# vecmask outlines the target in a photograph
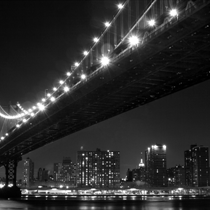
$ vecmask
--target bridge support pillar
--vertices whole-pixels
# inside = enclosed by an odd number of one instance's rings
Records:
[[[16,180],[17,166],[18,160],[16,159],[11,160],[7,161],[4,165],[5,166],[6,180],[5,186],[7,187],[10,185],[8,184],[13,184],[14,187],[16,187]]]
[[[18,188],[16,184],[16,180],[17,176],[16,177],[17,169],[17,165],[19,160],[22,160],[19,158],[15,159],[11,159],[5,160],[4,165],[5,169],[6,181],[4,188],[0,189],[0,198],[9,198],[13,197],[14,198],[21,197],[21,193],[20,188]],[[9,187],[10,184],[14,185],[11,187]]]

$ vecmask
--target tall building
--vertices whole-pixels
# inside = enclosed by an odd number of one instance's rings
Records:
[[[145,165],[143,161],[143,159],[141,156],[140,162],[138,167],[132,170],[132,180],[134,181],[138,181],[145,182]],[[142,152],[141,155],[142,157]]]
[[[185,184],[188,186],[200,187],[205,186],[209,186],[209,152],[208,147],[203,146],[201,145],[199,146],[195,145],[191,145],[190,150],[188,150],[184,152],[185,164]]]
[[[34,180],[34,163],[30,158],[26,158],[23,162],[23,178],[22,185],[25,187],[30,187],[30,186]]]
[[[168,185],[169,186],[173,186],[180,187],[185,185],[185,170],[184,166],[179,165],[175,165],[177,166],[167,169]]]
[[[111,188],[118,187],[119,187],[120,181],[120,152],[118,151],[102,151],[99,149],[95,150],[97,151],[78,151],[77,154],[77,185],[81,187],[87,186],[104,188],[107,187]]]
[[[62,163],[54,163],[53,173],[53,177],[54,181],[60,181],[62,167]]]
[[[54,181],[63,182],[73,185],[76,185],[76,164],[75,164],[72,162],[70,157],[64,157],[62,163],[54,163],[53,175]]]
[[[153,145],[146,150],[145,153],[145,163],[146,177],[146,181],[150,186],[159,187],[166,187],[167,185],[167,180],[166,161],[166,145],[156,144],[157,145]]]
[[[44,168],[39,168],[37,174],[37,180],[40,181],[48,181],[49,177],[49,174],[50,172]]]

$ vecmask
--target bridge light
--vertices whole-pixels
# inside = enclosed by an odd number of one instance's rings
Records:
[[[52,102],[55,101],[55,97],[52,96],[50,99]]]
[[[80,65],[78,64],[80,63],[76,62],[74,63],[75,67],[78,67]]]
[[[29,114],[32,116],[32,118],[35,114],[33,112]]]
[[[5,137],[4,138],[2,135],[1,140],[4,140]]]
[[[32,107],[34,111],[35,110],[38,108],[35,106]]]
[[[67,86],[64,87],[64,92],[68,92],[69,91],[69,87]]]
[[[83,53],[83,55],[87,56],[88,55],[88,51],[85,50]]]
[[[93,40],[96,44],[99,40],[99,38],[95,37],[94,36]]]
[[[133,35],[128,38],[128,39],[130,47],[132,47],[138,45],[140,42],[140,40],[137,36]]]
[[[47,97],[50,97],[52,95],[49,93],[47,93]]]
[[[32,112],[32,111],[31,107],[29,110],[28,108],[28,112]]]
[[[42,102],[45,102],[47,100],[44,98],[42,98]]]
[[[107,22],[104,23],[105,26],[108,27],[112,24],[111,23],[107,21]]]
[[[64,82],[65,81],[61,80],[58,82],[62,85]]]
[[[68,72],[66,74],[68,77],[72,75],[70,74],[72,73]]]
[[[86,79],[86,75],[84,74],[82,74],[81,77],[82,80]]]
[[[10,134],[6,133],[5,135],[8,136]]]
[[[16,127],[19,128],[20,126],[20,124],[16,124]]]
[[[37,105],[40,111],[41,111],[45,110],[45,106],[43,104],[39,103],[37,103]]]
[[[117,5],[118,9],[121,9],[125,6],[121,3],[120,3]]]
[[[28,121],[24,118],[23,121],[24,123]]]
[[[178,12],[177,9],[172,9],[169,11],[169,15],[172,17],[177,17],[178,16]]]
[[[156,21],[153,19],[152,19],[148,21],[148,24],[150,27],[154,27],[156,25]]]
[[[53,87],[53,91],[57,91],[57,88],[55,87]]]
[[[108,65],[110,63],[110,59],[106,56],[103,56],[100,60],[101,65],[104,66]]]

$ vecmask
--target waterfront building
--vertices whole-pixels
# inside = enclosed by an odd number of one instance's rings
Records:
[[[37,174],[37,180],[41,182],[46,181],[44,182],[48,181],[50,172],[44,168],[39,168]]]
[[[140,162],[138,167],[132,170],[132,181],[138,181],[145,182],[145,165],[143,161],[143,159],[141,156]],[[142,152],[141,155],[142,157]]]
[[[34,163],[30,158],[26,158],[23,162],[23,172],[22,185],[25,187],[29,187],[32,183],[34,180]]]
[[[63,163],[54,163],[53,170],[53,177],[54,181],[60,181],[61,174],[62,164]]]
[[[177,166],[167,169],[168,185],[169,186],[173,186],[180,187],[185,185],[185,167],[180,165],[175,165]]]
[[[167,186],[167,182],[166,159],[166,145],[156,144],[148,148],[145,152],[145,164],[146,178],[146,182],[147,182],[149,186],[156,187],[165,187]]]
[[[208,186],[209,184],[209,148],[202,145],[199,146],[195,145],[191,145],[190,149],[185,151],[184,153],[185,169],[185,184],[188,186],[199,187]]]
[[[76,185],[76,164],[73,163],[70,157],[64,157],[62,163],[54,163],[54,167],[53,172],[54,181],[60,182],[67,183],[71,185]]]
[[[99,149],[95,150],[97,151],[78,151],[77,154],[77,186],[82,187],[89,186],[87,187],[110,188],[119,187],[120,183],[120,152],[118,151],[102,151]]]

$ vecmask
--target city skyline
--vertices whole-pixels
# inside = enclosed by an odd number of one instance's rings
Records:
[[[178,165],[168,168],[166,166],[167,159],[166,152],[167,145],[156,144],[149,146],[145,152],[145,165],[141,159],[139,166],[132,169],[133,168],[128,168],[125,177],[120,177],[120,151],[103,151],[97,147],[95,151],[85,151],[83,150],[77,151],[77,159],[76,164],[72,162],[71,157],[63,157],[63,161],[58,163],[53,163],[53,170],[47,170],[44,168],[39,168],[36,176],[34,172],[34,161],[27,157],[24,161],[23,174],[22,181],[18,181],[24,186],[50,185],[63,186],[64,183],[65,186],[84,187],[92,186],[101,188],[106,187],[119,187],[121,182],[123,187],[126,181],[125,187],[129,185],[131,187],[142,185],[156,187],[185,186],[193,186],[195,187],[208,186],[210,178],[209,155],[209,148],[201,145],[190,145],[190,148],[184,152],[184,165]]]
[[[0,58],[1,80],[0,85],[1,94],[0,99],[0,105],[19,102],[25,107],[32,104],[44,91],[52,86],[54,82],[64,75],[69,65],[79,58],[81,53],[84,48],[88,48],[91,44],[91,39],[93,35],[102,33],[103,29],[102,23],[106,19],[111,19],[116,12],[116,7],[117,1],[87,1],[82,4],[76,1],[70,3],[66,2],[55,2],[52,5],[42,2],[42,7],[39,9],[40,3],[21,2],[12,5],[8,2],[1,2],[1,6],[5,8],[0,15],[1,19],[4,20],[4,24],[2,24]],[[51,159],[55,162],[65,156],[70,156],[74,162],[76,158],[76,152],[82,147],[86,150],[94,150],[98,147],[104,150],[119,150],[121,153],[121,176],[124,175],[129,167],[133,168],[138,165],[140,158],[140,154],[149,146],[156,143],[167,144],[167,168],[179,164],[184,165],[184,151],[188,149],[191,144],[203,145],[209,147],[210,105],[210,80],[165,97],[85,129],[45,146],[26,155],[22,158],[30,157],[39,167],[51,168]],[[18,173],[20,173],[22,162],[18,163]],[[4,175],[4,169],[0,168],[0,176]],[[44,156],[44,160],[40,158]]]

